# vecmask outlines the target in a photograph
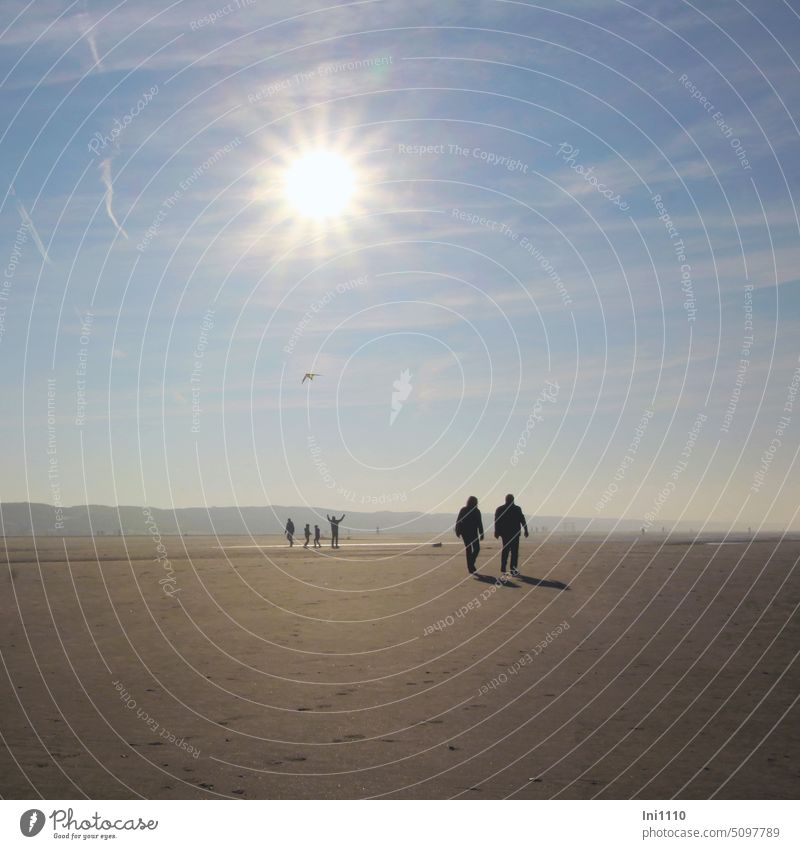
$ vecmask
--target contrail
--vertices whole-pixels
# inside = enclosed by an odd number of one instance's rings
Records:
[[[101,179],[106,189],[105,196],[105,207],[109,218],[117,229],[118,233],[120,233],[127,239],[127,233],[117,220],[114,214],[112,206],[113,196],[113,187],[111,173],[111,158],[106,158],[100,162],[99,167],[101,174]]]
[[[16,195],[13,185],[11,188],[11,194],[15,197],[18,211],[21,219],[25,227],[30,231],[32,238],[44,261],[49,264],[52,264],[44,245],[40,237],[26,208]]]
[[[86,0],[84,0],[83,6],[85,10],[78,14],[78,16],[84,37],[88,43],[94,62],[94,66],[102,70],[102,66],[97,47],[96,38],[92,28],[92,20],[88,13]]]

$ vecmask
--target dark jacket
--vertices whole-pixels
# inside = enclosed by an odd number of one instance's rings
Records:
[[[285,532],[289,534],[294,534],[295,532],[295,527],[293,522],[289,521],[288,520],[286,527]]]
[[[527,534],[527,527],[524,515],[520,507],[514,503],[510,504],[504,504],[497,508],[495,515],[495,533],[505,540],[519,535],[521,528],[524,528]]]
[[[465,506],[459,511],[455,527],[455,531],[456,535],[462,537],[465,542],[470,542],[484,535],[484,530],[480,510],[476,507],[471,509]]]

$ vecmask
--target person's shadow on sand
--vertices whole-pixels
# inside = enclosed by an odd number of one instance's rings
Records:
[[[505,587],[515,588],[519,588],[518,584],[514,583],[510,580],[506,580],[502,581],[496,577],[476,573],[473,577],[477,580],[484,583],[494,584]]]
[[[535,578],[526,576],[520,574],[515,577],[519,580],[530,585],[561,590],[570,590],[569,585],[559,581]]]

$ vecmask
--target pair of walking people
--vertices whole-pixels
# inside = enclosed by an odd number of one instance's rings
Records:
[[[529,534],[524,514],[519,506],[515,504],[513,494],[508,494],[503,505],[497,508],[494,519],[494,537],[502,539],[501,566],[501,573],[505,574],[509,565],[512,577],[518,575],[518,561],[520,533],[522,529],[526,538]],[[476,563],[480,548],[480,543],[484,538],[484,530],[477,497],[471,495],[458,515],[454,533],[464,541],[468,572],[472,574],[477,571]]]

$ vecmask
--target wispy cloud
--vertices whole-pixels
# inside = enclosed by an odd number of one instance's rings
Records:
[[[113,183],[111,173],[111,159],[107,158],[102,160],[99,166],[102,181],[105,187],[105,207],[109,218],[116,228],[118,232],[123,235],[127,240],[128,237],[126,231],[119,223],[114,213],[112,204],[113,202]]]
[[[12,186],[11,193],[16,199],[18,212],[23,223],[29,232],[44,262],[50,264],[51,262],[44,245],[26,208],[22,202],[16,196],[16,194]]]
[[[79,24],[82,30],[84,38],[89,46],[93,61],[93,67],[102,70],[102,65],[97,47],[96,36],[94,32],[95,25],[90,16],[86,4],[86,0],[83,1],[83,10],[78,16]]]

